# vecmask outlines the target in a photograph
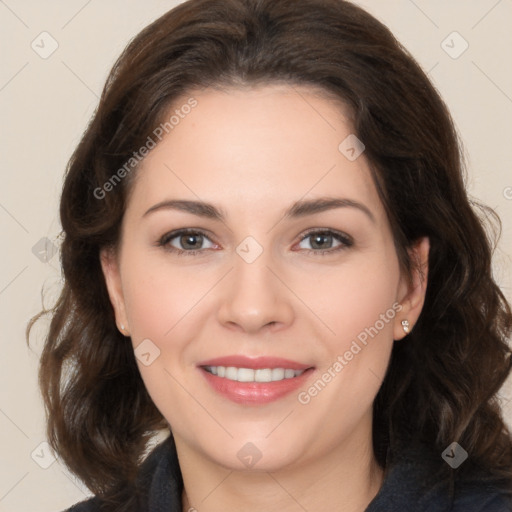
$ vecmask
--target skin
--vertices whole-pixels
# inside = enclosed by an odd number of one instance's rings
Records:
[[[130,337],[135,348],[146,338],[161,352],[148,367],[136,360],[149,394],[171,426],[175,439],[185,486],[183,510],[193,507],[201,512],[233,510],[282,511],[341,509],[347,512],[363,511],[382,486],[383,472],[375,461],[372,445],[372,405],[388,366],[393,341],[405,337],[401,321],[407,318],[412,328],[420,313],[425,295],[429,239],[421,239],[409,251],[423,265],[423,277],[416,270],[410,282],[400,271],[389,223],[373,182],[364,154],[350,162],[337,148],[353,130],[347,108],[310,88],[268,84],[261,87],[195,91],[197,106],[148,154],[137,174],[123,220],[121,241],[116,251],[102,250],[102,266],[119,328]],[[357,336],[396,304],[402,308],[308,404],[299,403],[296,392],[265,405],[236,404],[212,391],[196,366],[202,360],[233,354],[283,357],[316,367],[301,390],[306,390],[348,349]],[[337,208],[292,219],[283,216],[293,202],[322,197],[348,198],[366,206],[375,220],[356,207]],[[169,199],[206,200],[226,213],[224,222],[165,207],[144,215],[152,206]],[[181,227],[203,230],[207,238],[191,240],[199,253],[177,256],[169,247],[186,249],[187,238],[174,237],[165,247],[157,245],[162,236]],[[335,252],[341,241],[329,236],[320,249],[312,236],[301,241],[302,235],[311,228],[335,230],[350,236],[354,244]],[[254,238],[264,251],[253,263],[247,263],[235,250],[248,235]],[[248,441],[256,446],[262,458],[250,469],[236,455]]]

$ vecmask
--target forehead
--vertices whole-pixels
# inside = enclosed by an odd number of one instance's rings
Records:
[[[283,84],[249,88],[209,89],[194,91],[175,102],[167,117],[175,116],[173,126],[146,158],[137,172],[132,198],[132,207],[143,208],[164,199],[177,197],[197,200],[199,198],[225,206],[224,210],[237,209],[241,212],[260,207],[277,208],[302,198],[336,195],[366,202],[378,207],[380,203],[364,154],[355,159],[351,146],[357,145],[348,107],[313,89]],[[180,106],[190,103],[192,97],[197,104],[180,112]]]

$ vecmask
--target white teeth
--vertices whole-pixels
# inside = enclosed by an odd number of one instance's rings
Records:
[[[208,366],[204,368],[214,375],[234,381],[245,382],[275,382],[300,376],[305,370],[298,370],[279,368],[252,369],[232,367],[214,366]]]
[[[239,368],[238,371],[237,380],[240,382],[254,382],[255,378],[255,372],[253,369]]]
[[[281,380],[285,378],[285,370],[282,368],[275,368],[273,369],[272,370],[272,381]]]
[[[225,378],[229,379],[230,380],[238,380],[238,369],[235,367],[227,367],[225,373]]]
[[[293,369],[285,369],[284,374],[285,379],[292,378],[295,376],[295,373]]]
[[[271,382],[272,380],[272,370],[270,369],[257,369],[255,372],[255,381],[258,382]]]

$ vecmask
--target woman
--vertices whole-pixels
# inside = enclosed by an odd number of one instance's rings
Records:
[[[512,510],[512,442],[495,397],[512,368],[507,340],[512,324],[511,309],[491,275],[491,244],[464,191],[459,144],[447,109],[421,69],[384,26],[360,8],[341,0],[188,0],[147,27],[129,44],[110,73],[96,113],[70,161],[61,199],[63,291],[55,307],[41,362],[40,382],[48,414],[48,440],[66,464],[96,495],[72,511],[215,510],[494,511]],[[144,459],[152,433],[167,428],[169,436]]]

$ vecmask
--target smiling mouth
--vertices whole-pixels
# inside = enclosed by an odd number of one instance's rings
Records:
[[[209,373],[221,378],[233,381],[250,383],[253,382],[260,383],[277,382],[298,377],[302,375],[306,370],[302,369],[276,368],[265,368],[259,369],[241,368],[230,366],[203,366],[202,368]]]

